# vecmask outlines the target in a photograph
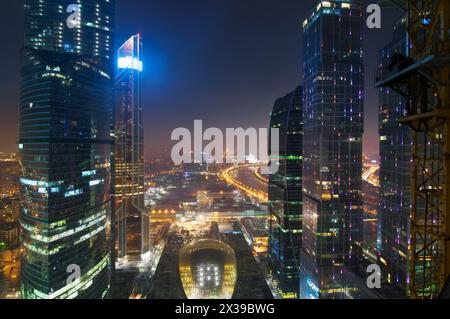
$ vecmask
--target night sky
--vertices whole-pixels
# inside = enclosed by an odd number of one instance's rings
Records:
[[[315,0],[117,0],[116,41],[117,47],[131,35],[140,32],[144,40],[143,104],[146,141],[146,153],[149,158],[169,153],[173,144],[170,140],[171,131],[178,127],[192,128],[194,119],[202,119],[205,127],[267,127],[271,109],[275,100],[291,91],[301,83],[302,34],[301,25]],[[1,68],[0,85],[0,151],[15,152],[17,137],[17,107],[19,99],[19,77],[20,55],[23,37],[22,22],[22,12],[23,2],[18,0],[3,0],[0,12],[0,37],[2,41],[0,53]],[[377,90],[373,88],[374,72],[378,63],[378,51],[390,40],[397,12],[388,9],[383,11],[382,30],[365,29],[364,49],[365,53],[366,121],[364,148],[367,153],[378,152],[378,119]],[[369,0],[364,3],[377,3]]]

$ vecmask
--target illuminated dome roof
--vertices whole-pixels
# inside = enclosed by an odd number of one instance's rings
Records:
[[[180,250],[179,259],[179,270],[181,279],[185,293],[188,299],[231,299],[234,291],[237,273],[236,270],[236,258],[234,250],[228,245],[222,242],[214,240],[200,240],[184,247]]]

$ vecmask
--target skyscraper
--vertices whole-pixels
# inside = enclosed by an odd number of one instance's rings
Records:
[[[115,155],[115,186],[117,238],[117,256],[118,264],[127,265],[127,262],[140,262],[148,255],[150,247],[149,232],[150,221],[144,205],[144,157],[142,111],[140,95],[140,75],[143,66],[141,61],[142,47],[141,38],[138,33],[129,39],[118,49],[118,73],[115,86],[116,96],[115,125],[116,144]]]
[[[302,148],[303,131],[302,87],[299,87],[294,91],[276,101],[270,118],[270,128],[279,128],[279,159],[271,156],[271,160],[277,161],[279,168],[277,173],[269,176],[269,199],[270,221],[269,256],[271,271],[276,282],[280,293],[284,298],[299,298],[299,280],[300,252],[302,236]]]
[[[409,278],[409,254],[408,250],[410,233],[409,229],[411,204],[410,197],[411,171],[411,131],[409,127],[400,124],[398,120],[407,114],[406,99],[389,88],[380,88],[379,93],[380,115],[380,156],[381,160],[380,167],[381,205],[378,227],[379,231],[378,247],[380,254],[380,263],[385,284],[391,287],[398,293],[397,297],[406,297]],[[392,41],[380,51],[380,67],[388,68],[392,60],[397,60],[408,55],[408,47],[405,28],[403,20],[395,29]]]
[[[61,299],[66,298],[101,298],[106,296],[109,290],[111,258],[110,234],[111,204],[112,116],[112,89],[113,85],[112,40],[115,1],[78,0],[76,4],[68,0],[25,0],[25,45],[22,66],[21,102],[19,107],[20,119],[20,148],[23,167],[21,182],[22,206],[21,210],[22,242],[25,250],[21,265],[21,286],[23,298]]]
[[[362,185],[362,144],[364,104],[363,90],[364,86],[362,50],[363,30],[363,11],[359,1],[339,1],[318,1],[303,24],[304,36],[304,60],[303,65],[304,89],[303,190],[303,229],[301,263],[301,298],[344,298],[350,293],[357,290],[352,284],[352,272],[357,266],[360,259],[363,220]]]

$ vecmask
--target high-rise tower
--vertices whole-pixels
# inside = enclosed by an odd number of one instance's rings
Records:
[[[139,262],[144,260],[148,254],[150,249],[149,231],[150,223],[149,216],[145,210],[144,199],[144,144],[142,117],[142,109],[140,95],[140,76],[143,66],[141,59],[142,51],[141,35],[137,34],[128,39],[118,50],[118,73],[115,86],[116,95],[115,126],[116,143],[115,158],[115,182],[117,241],[117,256],[118,266],[126,265],[130,262]]]
[[[412,137],[410,128],[399,123],[399,119],[405,116],[407,112],[406,99],[390,88],[379,88],[380,117],[380,171],[381,203],[378,229],[379,233],[378,247],[380,252],[380,263],[385,284],[391,287],[398,294],[391,297],[406,297],[408,293],[409,271],[409,262],[410,212],[411,206],[410,191],[411,183]],[[405,20],[395,28],[392,41],[380,51],[380,67],[389,67],[392,58],[400,59],[408,56],[408,48],[405,25]]]
[[[101,298],[107,295],[110,282],[111,251],[110,240],[111,199],[112,123],[113,54],[112,47],[114,12],[115,0],[78,0],[76,4],[68,0],[25,0],[25,45],[21,71],[22,79],[20,108],[20,148],[22,159],[21,194],[22,198],[21,219],[24,252],[21,265],[22,297],[51,299],[62,298]]]
[[[270,228],[269,252],[271,272],[276,281],[280,294],[285,298],[299,298],[299,281],[300,251],[302,236],[302,146],[303,132],[302,87],[299,87],[294,91],[276,101],[271,114],[270,127],[279,129],[279,158],[270,158],[278,163],[278,172],[269,176],[269,194]]]
[[[362,185],[362,144],[364,103],[363,98],[364,81],[363,72],[363,11],[359,1],[339,1],[318,1],[303,24],[304,34],[304,104],[303,175],[303,229],[301,263],[301,298],[344,298],[346,294],[353,291],[351,276],[352,270],[356,268],[360,259],[363,220]]]

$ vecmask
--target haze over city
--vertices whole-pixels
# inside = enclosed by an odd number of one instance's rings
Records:
[[[202,119],[207,127],[251,127],[262,128],[268,126],[268,117],[275,99],[291,88],[301,83],[302,55],[302,23],[314,1],[233,0],[221,1],[130,0],[117,2],[117,9],[115,43],[116,49],[131,33],[140,32],[144,41],[143,104],[146,158],[167,157],[173,144],[170,140],[171,131],[178,127],[192,128],[194,119]],[[0,79],[0,91],[2,114],[0,121],[0,150],[16,152],[19,93],[20,53],[22,46],[22,1],[7,0],[0,13],[0,20],[9,27],[0,29],[0,35],[8,45],[1,50],[0,55],[6,76]],[[374,72],[378,65],[378,51],[389,39],[387,30],[392,30],[399,13],[391,9],[383,9],[382,29],[364,29],[365,95],[365,128],[364,149],[367,154],[378,153],[378,102],[377,91],[374,87]],[[363,1],[366,5],[372,1]]]

